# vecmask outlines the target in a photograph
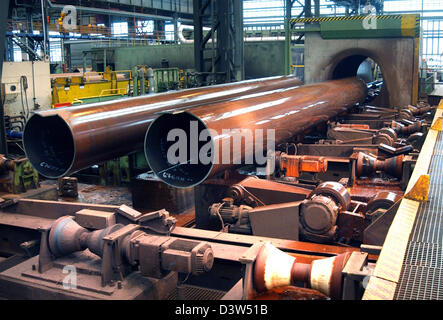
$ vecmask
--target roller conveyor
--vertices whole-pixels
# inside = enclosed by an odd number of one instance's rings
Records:
[[[410,300],[434,300],[443,298],[442,287],[443,289],[443,256],[442,252],[443,236],[442,198],[441,189],[443,178],[443,138],[441,130],[441,119],[443,112],[443,100],[435,115],[432,127],[429,132],[406,192],[416,193],[408,199],[403,199],[396,216],[391,226],[382,250],[374,274],[370,279],[363,298],[368,300],[379,299]],[[425,190],[419,187],[420,182],[426,181],[429,176],[429,187]],[[428,201],[417,201],[417,191],[419,196],[423,196]]]

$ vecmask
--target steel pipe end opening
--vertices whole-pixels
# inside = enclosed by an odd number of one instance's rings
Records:
[[[26,155],[30,162],[37,171],[46,178],[55,179],[64,176],[69,173],[74,161],[75,155],[75,146],[72,133],[66,122],[59,115],[49,116],[42,116],[36,113],[28,121],[25,127],[23,137],[23,143]]]
[[[146,159],[151,169],[157,176],[161,180],[172,187],[181,188],[187,188],[195,186],[204,181],[210,173],[214,164],[214,156],[215,150],[212,136],[210,132],[203,121],[194,115],[188,112],[182,112],[178,113],[166,113],[161,115],[151,123],[146,133],[144,146]]]

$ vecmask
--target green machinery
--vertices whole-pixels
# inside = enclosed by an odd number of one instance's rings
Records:
[[[436,80],[435,77],[435,73],[431,72],[429,72],[424,68],[422,68],[420,74],[420,89],[419,91],[421,96],[425,96],[431,94],[435,89],[435,84]]]
[[[113,185],[111,186],[129,185],[132,177],[147,170],[148,166],[143,152],[137,152],[130,155],[125,156],[117,159],[111,160],[99,165],[99,184],[102,185]]]
[[[125,156],[120,158],[108,161],[104,163],[99,165],[99,177],[100,185],[109,185],[118,186],[124,184],[129,183],[131,175],[130,173],[129,156]]]
[[[31,189],[35,189],[40,186],[38,172],[34,169],[30,163],[27,158],[19,158],[12,160],[7,159],[1,156],[0,163],[0,191],[5,192],[17,194],[19,193],[23,193]]]
[[[179,87],[179,68],[162,68],[160,69],[153,69],[154,77],[154,92],[163,92],[171,90],[177,90]]]
[[[160,68],[156,69],[148,68],[145,66],[137,66],[133,68],[132,75],[132,95],[135,96],[143,95],[149,93],[158,93],[167,91],[172,90],[176,90],[180,88],[180,70],[177,68]]]

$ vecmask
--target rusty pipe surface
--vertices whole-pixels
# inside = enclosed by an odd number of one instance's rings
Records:
[[[39,173],[48,178],[58,178],[99,163],[119,157],[143,149],[143,142],[148,126],[163,110],[180,109],[185,109],[257,92],[301,85],[301,81],[297,78],[292,76],[280,76],[228,84],[170,92],[106,102],[89,104],[84,106],[70,107],[36,113],[28,121],[25,127],[23,140],[25,152],[30,162]]]
[[[256,129],[262,129],[262,147],[272,139],[276,144],[284,142],[305,131],[342,113],[355,104],[364,101],[367,91],[365,83],[356,77],[291,88],[286,88],[234,98],[202,107],[193,108],[190,112],[172,112],[161,115],[150,125],[145,137],[145,155],[151,168],[161,180],[175,187],[190,187],[203,181],[209,176],[235,166],[245,159],[250,159],[254,154],[254,143],[260,144]],[[252,133],[252,140],[245,139],[239,148],[233,148],[235,140],[241,138]],[[183,149],[179,147],[188,136],[190,141]],[[274,132],[275,138],[267,138],[269,128]]]

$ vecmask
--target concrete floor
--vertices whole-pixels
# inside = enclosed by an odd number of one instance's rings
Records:
[[[117,205],[119,206],[124,204],[130,207],[133,207],[131,191],[129,187],[104,186],[78,183],[78,198],[74,199],[65,197],[59,197],[57,201],[75,202],[108,205]],[[177,219],[177,226],[184,227],[190,227],[194,225],[195,221],[195,210],[193,206],[192,208],[178,214],[171,213],[171,215]],[[44,180],[39,183],[46,186],[57,185],[57,180]],[[150,212],[152,210],[141,210],[142,213]],[[1,263],[1,256],[0,261]]]
[[[89,203],[109,205],[122,205],[124,204],[132,207],[132,195],[128,187],[123,187],[103,186],[78,183],[78,191],[79,195],[77,199],[65,198],[59,198],[60,201],[71,201],[85,203]],[[58,181],[52,180],[45,180],[40,182],[43,185],[56,185]]]

